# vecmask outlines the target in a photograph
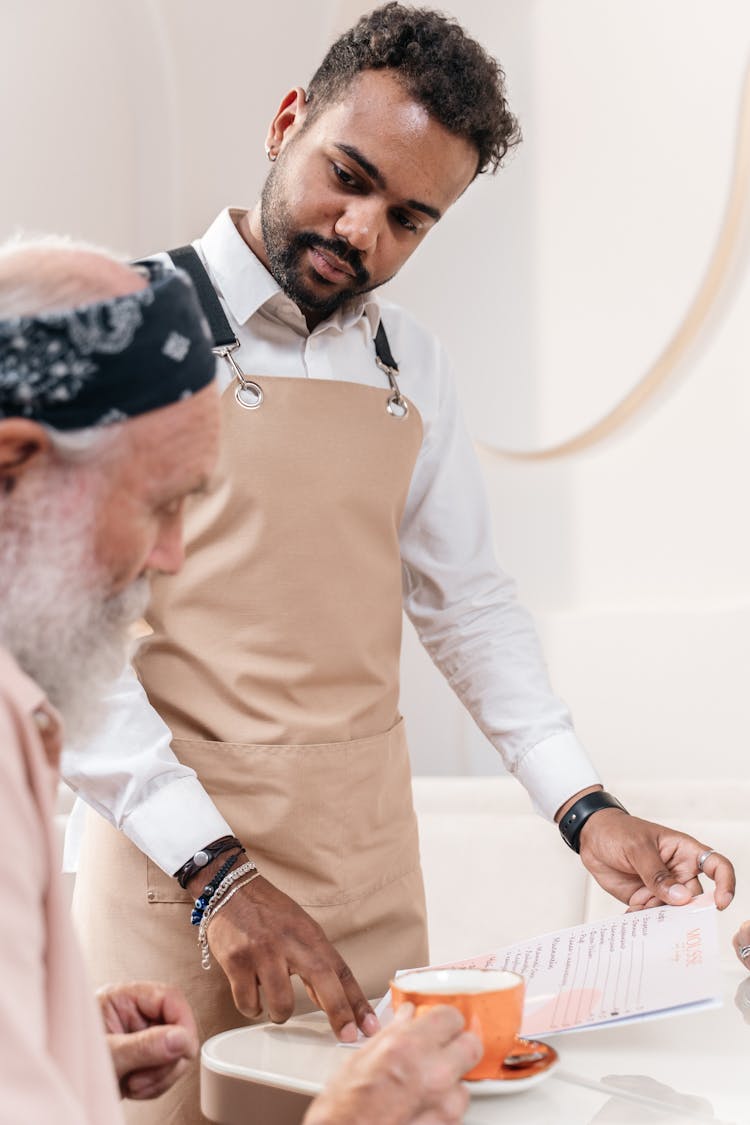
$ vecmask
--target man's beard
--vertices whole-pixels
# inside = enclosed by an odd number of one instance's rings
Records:
[[[359,252],[342,239],[326,239],[311,231],[294,231],[291,213],[284,197],[279,164],[283,159],[282,154],[267,176],[261,199],[261,228],[271,274],[284,292],[303,311],[310,310],[327,317],[353,298],[372,290],[382,282],[373,282],[369,273],[364,266]],[[329,252],[353,269],[355,273],[351,286],[337,290],[328,297],[316,294],[304,280],[302,267],[304,251],[312,246]]]
[[[94,496],[86,496],[73,513],[61,518],[61,489],[47,480],[34,499],[9,496],[0,503],[0,642],[13,656],[21,668],[43,689],[52,704],[62,713],[66,741],[82,741],[93,732],[102,719],[104,694],[124,667],[128,655],[129,626],[144,613],[149,597],[149,580],[143,576],[117,594],[108,593],[109,580],[93,562]]]

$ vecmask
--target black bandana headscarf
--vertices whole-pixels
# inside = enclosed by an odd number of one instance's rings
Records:
[[[209,329],[188,276],[150,261],[142,266],[149,275],[150,285],[137,292],[65,311],[0,320],[0,417],[23,416],[63,431],[115,423],[187,398],[210,383],[216,371]]]

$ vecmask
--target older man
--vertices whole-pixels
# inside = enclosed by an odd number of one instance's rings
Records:
[[[128,626],[141,614],[147,598],[147,569],[175,570],[181,562],[180,511],[184,498],[202,483],[213,462],[218,430],[212,356],[191,288],[182,276],[152,269],[150,277],[88,250],[40,245],[6,250],[0,257],[0,711],[3,757],[0,790],[0,846],[4,860],[4,898],[7,924],[0,967],[3,1121],[105,1124],[119,1119],[116,1091],[102,1033],[103,1015],[121,1091],[140,1098],[160,1093],[198,1049],[195,1026],[187,1004],[177,990],[148,982],[103,991],[97,1013],[78,956],[60,889],[52,816],[63,720],[69,733],[80,734],[95,720],[97,698],[125,660]]]
[[[168,1087],[197,1050],[196,1026],[184,998],[175,989],[149,981],[108,987],[99,995],[99,1015],[89,993],[60,888],[52,812],[63,731],[79,738],[96,722],[98,697],[125,661],[128,627],[145,609],[149,571],[175,572],[182,562],[181,513],[185,497],[202,489],[213,466],[219,429],[213,358],[193,289],[183,276],[156,266],[139,272],[87,249],[40,244],[0,252],[0,649],[0,850],[3,855],[5,924],[0,962],[1,1121],[64,1125],[110,1125],[122,1119],[100,1021],[103,1016],[120,1091],[134,1098],[154,1097]],[[382,1036],[322,1098],[310,1121],[411,1122],[427,1111],[444,1122],[459,1122],[467,1098],[457,1081],[482,1052],[456,1012],[444,1009],[427,1021],[403,1021]]]

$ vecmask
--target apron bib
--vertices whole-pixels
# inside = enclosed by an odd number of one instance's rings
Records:
[[[250,381],[244,378],[222,395],[222,452],[208,494],[190,503],[185,520],[186,562],[179,575],[155,579],[149,621],[154,631],[139,650],[135,666],[151,701],[173,732],[175,755],[193,769],[264,875],[314,917],[347,962],[368,996],[381,996],[396,968],[428,962],[425,913],[407,747],[398,708],[402,581],[398,531],[422,435],[421,421],[412,404],[404,416],[391,412],[388,390],[355,384],[280,377]],[[247,1022],[235,1008],[221,967],[201,970],[195,930],[188,923],[190,896],[102,818],[88,814],[74,907],[95,983],[136,977],[168,980],[184,988],[196,1012],[201,1038]],[[200,1123],[196,1068],[154,1105],[127,1103],[129,1122]],[[298,1011],[311,1006],[300,986]]]

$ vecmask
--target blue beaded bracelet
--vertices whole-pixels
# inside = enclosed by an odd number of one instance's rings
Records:
[[[194,907],[191,913],[191,926],[199,925],[215,891],[246,849],[242,847],[223,863],[211,880],[203,889],[202,893],[195,901]]]

